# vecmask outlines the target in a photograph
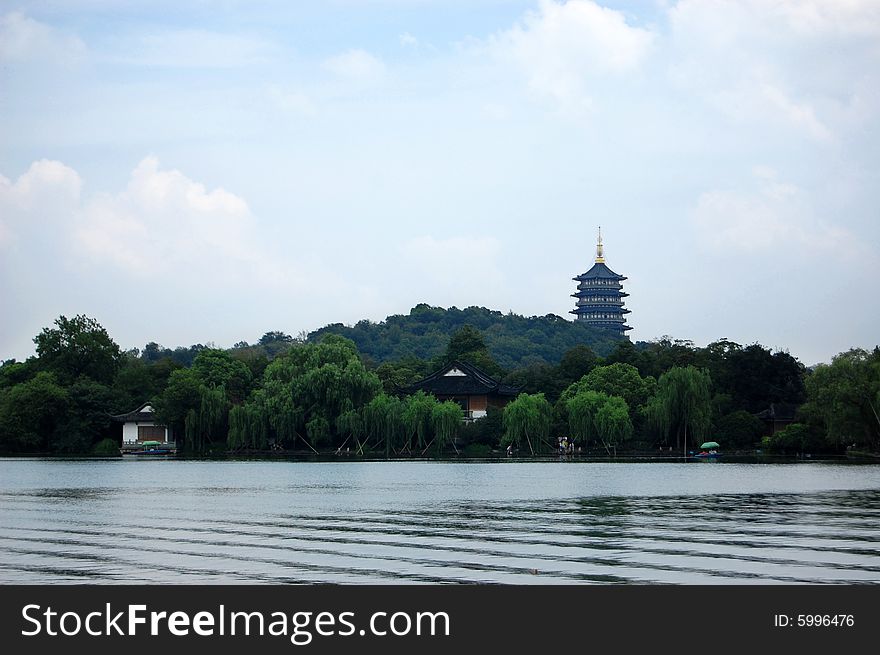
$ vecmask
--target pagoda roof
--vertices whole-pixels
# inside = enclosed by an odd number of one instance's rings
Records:
[[[486,395],[514,396],[519,394],[520,388],[502,384],[473,365],[460,361],[455,361],[447,364],[439,370],[403,389],[405,393],[411,394],[421,390],[430,394],[446,396]]]
[[[132,422],[155,421],[155,416],[154,411],[150,402],[149,401],[144,403],[137,408],[129,412],[116,415],[111,415],[110,418],[115,421],[126,422]]]
[[[613,271],[602,262],[597,262],[586,272],[572,279],[579,281],[583,281],[589,279],[604,279],[625,280],[627,278],[618,274]]]

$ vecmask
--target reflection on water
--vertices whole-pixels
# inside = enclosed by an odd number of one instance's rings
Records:
[[[0,460],[0,582],[48,583],[53,582],[162,583],[166,582],[397,583],[462,582],[511,583],[879,583],[880,575],[880,466],[797,465],[583,464],[433,464],[429,463],[135,462]]]

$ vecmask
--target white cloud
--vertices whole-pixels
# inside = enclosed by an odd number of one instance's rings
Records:
[[[213,32],[201,29],[185,29],[158,32],[120,39],[116,49],[124,54],[118,57],[123,63],[151,67],[220,69],[231,69],[266,63],[276,57],[279,49],[272,43],[266,40],[246,35]]]
[[[414,47],[419,45],[419,40],[408,32],[405,32],[399,35],[399,41],[402,46],[407,47]]]
[[[0,175],[0,247],[16,246],[20,254],[31,255],[36,264],[44,253],[61,250],[74,261],[106,272],[108,265],[114,273],[182,288],[212,282],[242,289],[254,284],[304,289],[304,274],[287,260],[272,256],[270,247],[259,237],[259,226],[244,199],[221,188],[209,189],[176,170],[162,170],[156,157],[147,157],[136,166],[124,191],[117,193],[99,193],[81,201],[82,180],[76,171],[58,161],[41,160],[33,163],[14,183]]]
[[[588,106],[592,94],[590,79],[599,76],[627,73],[638,67],[650,50],[655,35],[646,29],[630,26],[622,13],[599,5],[589,0],[571,0],[565,3],[559,3],[552,0],[541,0],[537,11],[529,12],[519,24],[490,38],[486,45],[490,55],[501,61],[512,63],[524,74],[532,91],[541,96],[548,96],[568,106],[577,105]]]
[[[181,282],[203,283],[211,279],[238,287],[246,287],[256,280],[275,281],[281,280],[295,285],[300,276],[265,253],[265,245],[258,242],[256,222],[244,199],[221,188],[210,190],[176,170],[162,170],[156,157],[147,157],[132,172],[127,188],[119,194],[100,194],[83,207],[74,237],[93,258],[112,263],[126,273],[152,279],[182,276]]]
[[[8,13],[0,18],[0,62],[50,61],[67,65],[77,61],[85,55],[86,47],[78,37],[64,33],[29,17],[18,11]]]
[[[880,2],[851,0],[683,0],[669,10],[670,35],[668,44],[671,78],[679,89],[705,100],[737,123],[771,128],[826,144],[837,143],[844,133],[863,124],[868,102],[877,110],[877,95],[864,92],[879,83],[880,55],[875,36],[880,35]]]
[[[78,204],[82,185],[82,181],[77,172],[58,161],[44,159],[34,162],[14,183],[0,174],[0,246],[13,244],[45,229],[56,229],[55,224],[70,218],[68,210]]]
[[[779,181],[774,170],[767,167],[757,167],[754,171],[756,189],[744,192],[716,190],[701,194],[694,212],[694,220],[703,243],[713,249],[749,253],[771,253],[791,252],[814,255],[823,251],[832,251],[844,246],[852,254],[855,239],[849,230],[831,221],[823,221],[814,216],[807,193],[796,185]]]
[[[325,60],[323,65],[325,69],[340,77],[363,81],[375,80],[385,75],[386,68],[383,62],[365,50],[359,49],[352,49]]]

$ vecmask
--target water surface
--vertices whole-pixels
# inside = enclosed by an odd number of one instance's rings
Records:
[[[182,461],[2,459],[0,469],[0,583],[432,583],[436,582],[535,583],[880,583],[880,466],[831,464],[607,463],[530,462],[524,463]]]

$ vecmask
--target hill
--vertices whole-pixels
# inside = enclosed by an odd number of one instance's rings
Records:
[[[606,356],[624,338],[551,314],[538,317],[526,317],[511,313],[506,314],[481,307],[469,307],[465,309],[434,307],[420,303],[406,315],[391,315],[379,323],[363,320],[351,327],[339,323],[328,325],[309,334],[308,341],[314,341],[326,334],[338,334],[353,340],[360,353],[378,363],[389,362],[411,357],[429,360],[443,353],[453,333],[468,324],[481,331],[490,354],[503,369],[511,370],[535,364],[557,365],[565,352],[578,345],[586,345],[599,355]]]

